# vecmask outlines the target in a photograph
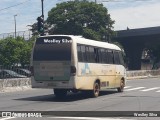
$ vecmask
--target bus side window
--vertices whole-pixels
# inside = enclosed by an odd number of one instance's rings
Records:
[[[101,48],[98,48],[98,55],[99,63],[102,63],[102,57]]]
[[[122,52],[117,52],[119,53],[120,63],[120,64],[124,66],[125,65],[124,62],[124,58]]]
[[[90,58],[89,46],[85,46],[86,57],[86,61],[89,62],[91,61]]]
[[[114,62],[113,51],[111,50],[107,50],[107,52],[108,64],[113,64]]]
[[[96,62],[95,59],[94,47],[89,46],[90,59],[91,64],[92,63],[95,63]]]
[[[82,62],[87,62],[87,58],[86,53],[85,45],[81,45],[82,58]]]
[[[94,48],[95,60],[96,63],[99,63],[99,57],[98,52],[98,48]]]
[[[115,64],[119,64],[118,65],[120,64],[120,60],[119,53],[118,51],[114,51],[114,60]]]
[[[101,58],[102,62],[101,60],[102,63],[107,63],[107,61],[106,50],[105,49],[101,49]]]
[[[77,45],[78,56],[78,60],[79,62],[83,62],[83,58],[82,54],[81,47],[80,45]]]

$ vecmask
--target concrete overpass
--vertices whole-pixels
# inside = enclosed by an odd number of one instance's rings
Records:
[[[124,30],[116,31],[117,33],[117,37],[113,38],[115,39],[123,45],[121,46],[123,46],[127,56],[129,58],[129,62],[128,66],[129,70],[140,70],[141,68],[141,58],[143,49],[147,47],[148,46],[160,44],[160,26],[158,27],[141,28],[139,29],[128,29]]]

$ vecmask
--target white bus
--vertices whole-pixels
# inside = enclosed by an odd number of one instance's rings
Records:
[[[31,66],[33,74],[31,78],[32,88],[50,88],[54,89],[55,96],[60,97],[66,96],[68,91],[84,91],[88,93],[94,97],[99,97],[99,90],[105,90],[109,88],[116,88],[118,92],[122,92],[124,88],[126,79],[126,72],[125,68],[122,54],[122,50],[117,46],[109,43],[86,39],[80,36],[66,35],[51,35],[47,36],[38,37],[33,48],[31,59]]]

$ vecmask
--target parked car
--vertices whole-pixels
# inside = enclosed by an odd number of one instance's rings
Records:
[[[11,78],[25,78],[27,76],[21,75],[11,70],[3,69],[4,70],[0,70],[0,79]]]
[[[30,71],[27,69],[18,68],[14,70],[16,72],[21,75],[23,75],[29,77],[31,76],[31,71]]]

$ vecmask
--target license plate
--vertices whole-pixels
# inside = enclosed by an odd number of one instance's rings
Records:
[[[52,87],[53,86],[54,87],[58,85],[55,83],[49,83],[46,85]]]

